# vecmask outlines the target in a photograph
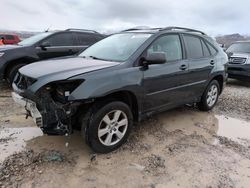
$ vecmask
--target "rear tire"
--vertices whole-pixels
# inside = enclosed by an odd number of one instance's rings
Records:
[[[98,103],[93,106],[88,113],[87,119],[83,117],[82,124],[82,133],[86,140],[87,144],[91,147],[94,152],[101,153],[107,153],[115,150],[120,147],[124,143],[125,143],[129,135],[131,128],[133,124],[133,116],[131,110],[128,105],[122,102],[116,101],[105,103]]]
[[[219,97],[220,91],[220,86],[217,80],[212,80],[207,87],[203,95],[202,96],[201,101],[197,104],[199,109],[202,111],[209,111],[213,109],[217,102]]]
[[[20,68],[28,64],[18,64],[13,66],[8,70],[6,77],[7,81],[11,86],[17,73]]]

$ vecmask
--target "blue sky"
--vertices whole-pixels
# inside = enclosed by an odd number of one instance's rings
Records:
[[[134,1],[122,0],[0,0],[0,5],[1,9],[0,13],[1,21],[0,29],[11,30],[19,30],[42,31],[48,28],[55,29],[77,28],[94,29],[101,32],[105,32],[118,31],[126,28],[138,26],[150,26],[154,27],[175,26],[182,26],[194,28],[202,30],[212,35],[236,33],[246,34],[250,34],[250,27],[249,23],[250,13],[250,1],[246,0],[237,1],[233,0],[157,0],[138,0]]]

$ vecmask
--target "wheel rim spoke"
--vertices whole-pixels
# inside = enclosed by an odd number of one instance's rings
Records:
[[[128,124],[128,120],[126,119],[122,119],[122,120],[118,122],[117,126],[118,128],[124,126]]]
[[[119,111],[115,111],[114,116],[114,117],[113,121],[117,122],[119,119],[122,112],[118,110]]]
[[[106,145],[110,145],[112,141],[113,134],[112,133],[108,133],[108,134],[104,142],[105,142]]]
[[[101,137],[108,133],[109,131],[108,127],[107,127],[103,129],[99,129],[98,133],[99,135],[99,137]]]
[[[115,133],[118,138],[118,139],[122,139],[123,135],[124,137],[123,133],[118,130],[116,133]]]
[[[107,125],[111,124],[111,121],[108,115],[105,115],[103,119],[103,120]]]

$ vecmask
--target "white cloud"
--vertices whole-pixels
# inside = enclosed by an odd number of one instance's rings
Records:
[[[212,0],[208,1],[202,0],[160,0],[156,1],[150,0],[138,0],[134,1],[120,0],[59,0],[1,0],[0,5],[1,9],[0,13],[1,23],[0,29],[19,30],[34,30],[39,31],[44,30],[51,26],[51,29],[80,28],[93,29],[100,31],[112,30],[118,30],[139,25],[145,25],[158,27],[171,26],[169,25],[190,27],[203,30],[208,33],[213,35],[217,34],[232,33],[236,32],[250,34],[250,27],[248,25],[250,14],[248,10],[250,3],[248,0],[243,0],[239,3],[232,0]]]

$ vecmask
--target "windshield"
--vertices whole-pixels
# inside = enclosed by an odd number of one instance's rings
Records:
[[[41,33],[33,36],[22,41],[18,43],[19,45],[26,46],[33,45],[43,39],[52,34],[51,32],[44,32],[46,33]]]
[[[87,57],[109,61],[116,61],[121,62],[126,61],[143,43],[152,35],[150,34],[140,33],[134,34],[136,33],[122,33],[120,34],[116,34],[102,40],[93,45],[80,54],[81,57]]]
[[[227,50],[227,52],[238,53],[250,53],[250,43],[246,42],[244,43],[236,43],[231,45]]]

